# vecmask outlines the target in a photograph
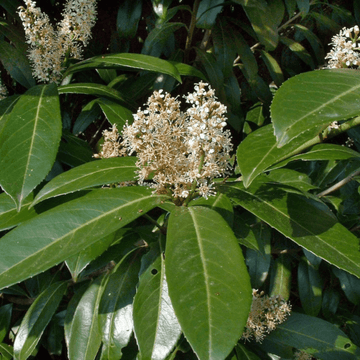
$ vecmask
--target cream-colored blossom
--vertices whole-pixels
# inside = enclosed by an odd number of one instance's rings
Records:
[[[0,100],[4,99],[8,96],[8,92],[6,87],[2,84],[1,79],[0,81]]]
[[[294,360],[311,360],[315,358],[311,357],[313,356],[309,354],[304,351],[301,351],[299,350],[295,352],[294,356]]]
[[[356,26],[349,28],[343,28],[337,35],[333,36],[331,44],[332,48],[328,54],[326,55],[325,59],[329,59],[328,64],[325,68],[341,68],[356,67],[356,68],[360,65],[359,40],[359,28],[356,24]]]
[[[258,290],[253,289],[253,297],[252,304],[245,329],[242,335],[242,339],[245,341],[255,339],[256,342],[262,342],[266,335],[272,331],[275,330],[276,326],[284,322],[291,311],[291,306],[280,296],[269,297],[262,292],[258,294]]]
[[[116,157],[124,155],[124,151],[121,150],[121,146],[119,141],[120,135],[117,128],[116,124],[113,124],[112,129],[111,131],[107,130],[103,131],[104,142],[102,145],[102,150],[99,154],[95,154],[94,157],[97,158],[109,158]]]
[[[180,101],[169,94],[162,91],[155,91],[148,101],[145,110],[139,110],[134,116],[134,122],[125,126],[122,132],[123,141],[122,146],[127,149],[129,155],[135,153],[138,158],[137,165],[139,167],[138,176],[140,184],[146,184],[153,187],[158,194],[170,194],[178,199],[188,198],[189,194],[207,197],[215,194],[212,181],[214,177],[224,175],[229,170],[229,153],[232,149],[230,131],[222,129],[226,126],[226,107],[216,100],[215,93],[208,84],[201,82],[195,85],[195,91],[183,97],[190,106],[184,113],[180,109]]]
[[[49,17],[38,8],[35,1],[28,0],[24,0],[26,7],[20,6],[18,12],[24,27],[26,37],[26,41],[29,45],[29,58],[33,68],[33,76],[41,82],[54,82],[58,83],[61,79],[64,68],[64,62],[66,58],[71,57],[77,59],[81,59],[82,55],[82,46],[86,46],[91,36],[91,29],[95,23],[96,15],[96,0],[68,0],[62,13],[63,19],[58,25],[56,29],[52,26]]]

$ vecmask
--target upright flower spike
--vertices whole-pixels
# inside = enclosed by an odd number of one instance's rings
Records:
[[[24,0],[26,7],[20,6],[18,13],[25,29],[26,41],[29,45],[29,58],[33,68],[33,76],[41,82],[54,82],[58,83],[61,79],[62,73],[64,69],[64,62],[69,56],[78,59],[82,59],[82,46],[86,46],[91,36],[91,29],[95,23],[96,15],[96,0],[68,0],[63,11],[63,19],[58,25],[56,29],[51,25],[49,17],[40,10],[36,5],[35,1],[28,0]]]
[[[198,196],[208,197],[215,194],[213,187],[213,178],[227,174],[229,169],[230,152],[232,148],[230,131],[222,129],[226,126],[226,107],[216,100],[215,93],[208,84],[201,82],[195,85],[195,91],[184,96],[186,102],[192,106],[183,113],[180,109],[180,101],[162,90],[155,91],[147,101],[145,110],[139,109],[137,113],[133,115],[134,121],[130,126],[127,122],[123,129],[122,134],[121,150],[117,149],[119,155],[136,153],[138,170],[138,182],[154,188],[155,193],[172,195],[175,199],[175,203],[182,204],[186,198]],[[105,157],[104,153],[113,154],[113,151],[108,152],[106,148],[114,146],[107,141],[98,157]]]

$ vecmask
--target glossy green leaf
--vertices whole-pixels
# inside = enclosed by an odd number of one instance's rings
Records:
[[[37,86],[30,89],[18,100],[10,114],[8,119],[0,135],[0,183],[4,191],[9,194],[16,204],[18,211],[24,200],[37,185],[41,182],[51,169],[56,157],[57,150],[61,135],[61,121],[59,101],[56,85],[52,85]]]
[[[107,85],[113,81],[117,76],[117,73],[115,69],[96,69],[96,70],[100,77]]]
[[[101,334],[98,319],[98,313],[100,300],[103,292],[106,277],[98,277],[87,289],[81,298],[75,310],[69,331],[68,356],[70,360],[94,360],[101,344]]]
[[[17,210],[16,206],[14,202],[5,192],[0,195],[0,230],[6,230],[11,228],[19,224],[36,216],[37,214],[34,209],[29,209],[34,197],[32,193],[25,199],[19,212]]]
[[[14,344],[14,358],[17,360],[25,360],[30,356],[40,339],[45,329],[58,307],[67,287],[67,282],[60,281],[51,285],[42,292],[32,304],[26,313],[21,323],[16,336]]]
[[[254,214],[284,235],[306,249],[332,264],[353,274],[360,277],[360,255],[357,237],[353,234],[337,221],[336,217],[332,213],[323,203],[292,193],[288,193],[281,189],[271,184],[265,184],[260,181],[257,183],[253,183],[251,187],[247,189],[240,183],[234,183],[222,186],[221,190],[225,193],[232,199],[234,203],[243,207]]]
[[[278,43],[279,38],[277,28],[282,20],[284,15],[285,9],[283,2],[279,0],[270,0],[264,9],[259,8],[252,6],[248,6],[248,5],[244,7],[246,14],[249,19],[254,30],[261,44],[264,45],[266,50],[270,51],[275,49]]]
[[[278,258],[275,259],[272,269],[270,284],[270,293],[269,291],[270,296],[275,296],[280,295],[283,299],[288,300],[290,296],[290,292],[292,279],[291,266],[291,257],[287,254],[280,254]]]
[[[99,68],[123,68],[144,70],[163,73],[172,76],[181,83],[181,79],[176,67],[168,61],[158,58],[142,54],[124,53],[117,54],[110,54],[94,57],[80,62],[68,68],[64,76],[80,71]]]
[[[240,342],[236,345],[235,349],[237,356],[237,360],[260,360],[260,358],[249,349],[241,343]]]
[[[248,248],[260,251],[258,242],[257,241],[254,229],[254,225],[259,225],[256,217],[252,214],[246,211],[244,212],[234,211],[234,218],[233,231],[239,242],[241,244]]]
[[[50,354],[52,355],[61,356],[63,348],[64,332],[63,326],[60,326],[59,322],[60,322],[56,315],[55,315],[50,322],[48,328],[45,346]]]
[[[312,69],[314,69],[315,65],[312,57],[308,51],[298,42],[294,41],[294,40],[284,36],[280,36],[280,41],[285,45],[301,59],[306,64]]]
[[[325,318],[332,318],[335,314],[337,311],[340,301],[341,296],[339,292],[336,289],[332,288],[326,288],[323,293],[322,310],[322,312]]]
[[[0,134],[5,125],[9,118],[9,116],[14,106],[20,97],[19,95],[12,95],[0,101]]]
[[[341,270],[333,267],[333,271],[336,277],[339,279],[341,287],[349,301],[356,305],[360,304],[360,279],[356,278],[356,277]]]
[[[196,28],[210,29],[214,26],[216,19],[217,16],[221,11],[223,7],[223,1],[221,0],[204,0],[200,2],[196,16],[197,20],[196,21]]]
[[[9,345],[4,343],[0,343],[0,352],[1,360],[11,360],[13,359],[13,355],[14,351],[12,346]]]
[[[66,259],[66,264],[71,274],[73,281],[76,282],[79,275],[89,263],[104,252],[111,244],[114,240],[114,234],[111,234],[99,240],[95,243],[89,246],[85,249],[78,253]]]
[[[322,304],[322,292],[323,282],[320,273],[311,264],[304,260],[300,262],[298,268],[298,284],[299,296],[301,301],[302,307],[306,314],[313,316],[317,316],[321,310]]]
[[[190,202],[188,206],[204,206],[209,207],[218,212],[226,221],[231,228],[234,222],[234,213],[232,204],[229,198],[223,194],[219,193],[215,196],[212,196],[207,199],[201,197],[197,199]]]
[[[3,40],[0,43],[0,60],[5,68],[10,74],[12,78],[23,86],[28,89],[36,85],[36,83],[32,75],[32,71],[28,60],[26,56],[21,49],[17,49],[9,43]]]
[[[309,11],[310,7],[310,1],[308,0],[296,0],[299,10],[303,13],[302,15],[303,17],[306,16]]]
[[[263,60],[271,76],[271,77],[276,85],[279,86],[284,82],[284,76],[281,68],[277,61],[270,54],[270,53],[263,50],[261,50],[261,57]]]
[[[298,160],[308,161],[323,160],[348,160],[354,158],[359,158],[360,156],[358,152],[351,149],[347,147],[335,144],[319,144],[310,148],[307,152],[292,156],[287,159],[277,163],[275,166],[271,167],[272,168],[284,167],[286,165],[290,162]]]
[[[139,21],[141,16],[142,8],[142,2],[135,1],[131,0],[125,0],[127,1],[122,1],[119,5],[117,16],[117,29],[118,33],[121,38],[131,38],[135,37],[137,30]]]
[[[122,349],[129,343],[133,330],[133,302],[137,284],[141,258],[138,249],[136,253],[132,252],[121,260],[112,271],[106,284],[101,300],[99,310],[99,320],[100,322],[103,346],[102,351],[102,359],[120,359],[122,355]]]
[[[287,158],[292,155],[298,153],[304,149],[302,138],[296,139],[288,144],[281,148],[277,148],[276,139],[274,135],[272,126],[269,124],[249,134],[239,145],[237,151],[237,160],[245,187],[248,187],[256,177],[272,165],[277,163],[282,160]]]
[[[175,31],[185,26],[185,24],[178,22],[169,22],[154,28],[149,34],[145,40],[142,50],[142,54],[150,56],[160,57],[167,45],[169,38],[174,35]]]
[[[275,331],[268,335],[264,342],[270,341],[281,346],[291,346],[297,349],[302,350],[310,354],[319,359],[334,360],[355,360],[359,358],[360,354],[360,349],[354,345],[344,333],[335,325],[318,318],[307,315],[292,312],[287,321],[277,327]]]
[[[316,186],[312,185],[310,177],[305,174],[304,173],[289,169],[277,169],[270,172],[268,176],[269,181],[273,181],[279,183],[293,187],[304,192],[317,188]]]
[[[116,158],[111,158],[94,161],[81,165],[59,175],[45,185],[37,195],[32,205],[32,206],[46,199],[62,195],[96,186],[127,181],[131,181],[135,180],[135,170],[137,170],[135,163],[137,159],[136,157],[120,157]]]
[[[199,358],[203,360],[210,359],[223,359],[228,355],[241,335],[247,319],[251,303],[251,286],[241,250],[232,231],[223,218],[214,210],[199,206],[175,209],[170,215],[167,235],[166,252],[166,276],[168,284],[170,297],[177,317],[185,336]]]
[[[259,226],[253,228],[255,234],[258,245],[259,250],[247,249],[245,259],[248,269],[251,280],[252,287],[257,289],[261,287],[267,278],[270,266],[271,260],[271,231],[269,227],[265,224],[259,224]]]
[[[0,288],[6,287],[39,273],[65,260],[72,255],[77,253],[109,234],[122,227],[158,205],[166,196],[152,196],[152,190],[144,187],[122,187],[124,188],[104,189],[94,190],[86,195],[58,206],[45,212],[8,233],[0,239]]]
[[[206,72],[208,80],[209,79],[211,79],[211,84],[215,89],[219,89],[219,91],[223,88],[224,78],[223,74],[220,67],[220,64],[218,64],[214,56],[198,48],[194,49],[196,50],[197,55],[203,66],[204,71]]]
[[[190,65],[179,62],[173,61],[168,61],[175,66],[178,71],[180,75],[197,77],[205,81],[207,81],[206,77],[205,76],[201,71]]]
[[[2,342],[5,338],[9,330],[10,325],[11,321],[13,304],[9,303],[0,307],[0,342]]]
[[[98,118],[101,113],[100,109],[98,105],[98,100],[100,99],[97,99],[90,101],[87,105],[86,104],[77,118],[74,124],[72,132],[76,135],[86,130],[88,126],[92,123]]]
[[[127,120],[130,124],[133,119],[133,111],[123,106],[116,102],[106,98],[100,98],[98,101],[99,106],[106,117],[111,124],[116,124],[119,131],[121,131]]]
[[[139,285],[134,301],[134,321],[135,333],[142,360],[159,359],[165,359],[175,345],[181,334],[181,329],[174,312],[168,292],[168,287],[165,275],[165,264],[163,256],[159,251],[154,251],[148,254],[152,257],[148,260],[150,264],[140,278]]]
[[[325,55],[322,43],[320,39],[310,30],[306,27],[300,24],[293,24],[292,26],[306,38],[310,44],[313,50],[315,56],[317,60],[318,64],[323,64]]]
[[[332,69],[303,73],[294,77],[284,83],[276,93],[271,108],[271,112],[272,120],[279,148],[305,133],[307,138],[311,139],[323,130],[332,122],[338,120],[347,119],[360,113],[360,106],[357,100],[360,94],[360,75],[356,70],[346,69]]]
[[[126,101],[121,93],[115,89],[108,86],[102,84],[86,83],[73,83],[75,84],[62,85],[58,87],[59,94],[73,93],[80,94],[86,94],[101,97],[101,96],[118,101],[121,103],[126,104]]]

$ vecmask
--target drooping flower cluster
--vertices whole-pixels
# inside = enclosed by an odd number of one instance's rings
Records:
[[[229,153],[232,149],[230,131],[223,129],[226,124],[226,107],[216,100],[215,93],[208,84],[201,82],[195,85],[195,91],[183,97],[190,106],[184,113],[180,109],[180,101],[169,94],[162,91],[155,91],[149,99],[145,110],[139,110],[134,116],[134,121],[131,125],[126,124],[122,132],[122,139],[121,148],[114,149],[114,145],[109,140],[105,142],[100,157],[109,157],[105,153],[109,154],[130,155],[136,152],[139,183],[153,187],[158,194],[170,194],[179,200],[195,195],[206,197],[215,194],[212,181],[214,177],[226,174],[229,168]],[[109,133],[104,133],[107,137]],[[150,178],[152,182],[147,182]]]
[[[348,29],[343,28],[338,35],[333,36],[331,44],[333,47],[330,52],[326,55],[325,59],[329,59],[328,64],[325,68],[339,68],[358,67],[360,64],[360,60],[359,33],[360,31],[357,25]]]
[[[102,146],[102,150],[99,154],[95,154],[94,157],[97,158],[109,158],[116,157],[120,156],[124,154],[124,150],[121,150],[121,145],[119,141],[120,137],[116,124],[114,124],[111,131],[109,130],[104,130],[103,133],[104,142]]]
[[[66,58],[72,57],[76,59],[81,59],[82,55],[82,46],[86,46],[91,36],[91,29],[95,23],[96,17],[96,0],[68,0],[63,11],[63,20],[58,24],[56,30],[52,25],[48,16],[37,7],[35,1],[29,0],[24,0],[26,8],[20,6],[18,13],[25,29],[26,41],[29,45],[29,58],[33,68],[33,76],[41,82],[59,82],[64,68],[64,62]]]
[[[249,341],[253,339],[257,342],[261,342],[267,334],[276,329],[276,326],[284,322],[291,311],[291,306],[280,296],[269,297],[262,292],[258,294],[258,290],[253,289],[253,298],[250,312],[245,329],[242,335],[242,339]]]

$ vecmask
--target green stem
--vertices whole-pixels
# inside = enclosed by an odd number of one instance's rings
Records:
[[[196,21],[196,17],[198,10],[200,2],[200,0],[196,0],[194,3],[193,9],[192,11],[191,20],[189,28],[188,35],[186,41],[184,56],[184,63],[187,63],[188,61],[189,53],[191,46],[193,35],[195,29]]]
[[[191,187],[190,192],[188,196],[185,200],[183,205],[186,206],[187,206],[190,201],[191,201],[196,190],[197,182],[197,181],[198,180],[194,179]],[[201,150],[200,161],[198,169],[198,173],[200,174],[204,164],[205,154],[203,150]]]

